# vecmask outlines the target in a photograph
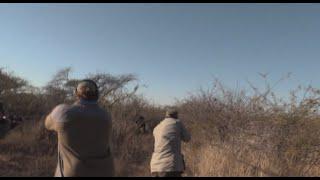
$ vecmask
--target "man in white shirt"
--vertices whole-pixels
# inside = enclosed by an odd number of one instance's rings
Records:
[[[159,123],[155,128],[153,132],[154,138],[155,138],[154,151],[152,155],[151,164],[150,162],[152,176],[157,177],[180,177],[185,169],[184,159],[181,150],[181,141],[188,142],[190,141],[191,137],[189,133],[185,128],[182,122],[178,118],[178,111],[171,108],[166,113],[166,118]]]

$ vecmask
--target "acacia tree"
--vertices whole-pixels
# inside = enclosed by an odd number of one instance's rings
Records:
[[[0,100],[3,104],[6,111],[11,113],[26,114],[29,106],[25,106],[30,104],[30,100],[35,100],[35,98],[34,97],[29,100],[28,101],[28,97],[31,97],[33,93],[36,93],[38,89],[32,86],[25,80],[21,78],[16,76],[11,72],[4,71],[4,69],[0,67]]]
[[[97,84],[99,88],[100,98],[99,103],[106,108],[110,108],[117,103],[119,103],[124,100],[134,96],[140,86],[137,84],[132,88],[128,88],[132,83],[137,81],[136,77],[131,74],[126,74],[117,76],[106,73],[96,73],[94,74],[90,74],[86,76],[86,78],[94,80]],[[74,98],[74,90],[80,79],[70,79],[71,68],[67,67],[58,71],[44,88],[44,91],[50,101],[50,105],[54,105],[65,102],[71,102]]]
[[[20,89],[28,84],[26,80],[20,78],[13,75],[13,73],[9,73],[3,70],[3,68],[0,68],[0,96],[4,96],[9,93],[15,93],[19,92]]]
[[[134,96],[134,95],[137,91],[140,85],[136,84],[131,90],[128,86],[132,83],[137,80],[135,76],[131,74],[120,75],[118,76],[114,76],[110,74],[104,73],[98,73],[96,74],[90,74],[87,78],[94,80],[97,84],[99,88],[100,96],[100,103],[105,107],[111,108],[117,103],[119,103]]]

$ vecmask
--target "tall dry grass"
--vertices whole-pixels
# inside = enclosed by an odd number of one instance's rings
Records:
[[[311,87],[303,88],[299,87],[296,91],[292,91],[290,101],[283,101],[275,96],[269,84],[267,83],[265,91],[255,91],[257,93],[248,97],[244,91],[236,92],[224,88],[220,82],[216,82],[214,87],[206,91],[202,90],[179,103],[182,116],[191,132],[194,138],[192,144],[188,144],[185,148],[185,152],[189,166],[187,175],[194,176],[320,176],[320,145],[319,130],[320,126],[319,105],[319,90]],[[303,97],[299,99],[297,90],[301,90]]]

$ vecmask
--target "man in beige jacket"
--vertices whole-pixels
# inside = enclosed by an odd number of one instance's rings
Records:
[[[57,177],[109,177],[113,176],[114,170],[113,158],[110,149],[110,141],[112,124],[110,114],[98,106],[97,102],[99,95],[97,86],[94,81],[88,80],[84,80],[78,84],[76,91],[77,101],[72,105],[67,105],[65,104],[59,105],[46,117],[45,124],[46,128],[57,132],[58,136],[58,163],[55,175]]]
[[[151,164],[150,162],[152,176],[157,177],[180,177],[185,169],[184,159],[181,150],[181,141],[188,142],[190,141],[191,137],[189,133],[185,128],[181,121],[178,118],[178,112],[174,109],[169,109],[166,114],[166,118],[159,123],[155,128],[153,132],[154,138],[155,138],[154,151],[152,155]]]

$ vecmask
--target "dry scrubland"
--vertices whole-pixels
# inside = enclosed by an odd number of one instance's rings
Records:
[[[186,176],[320,176],[320,116],[318,111],[320,91],[311,87],[305,88],[298,87],[290,93],[290,102],[285,102],[275,96],[270,85],[266,82],[266,89],[260,90],[252,86],[254,94],[249,96],[243,91],[234,92],[223,88],[219,81],[215,81],[209,90],[200,90],[194,94],[176,103],[180,111],[181,117],[192,134],[193,139],[191,143],[183,145],[187,166]],[[0,97],[8,111],[21,114],[28,118],[22,125],[9,132],[5,138],[0,140],[0,176],[52,176],[56,165],[56,138],[54,133],[47,132],[43,126],[43,117],[56,105],[63,102],[72,103],[72,90],[77,81],[69,78],[70,69],[64,69],[57,73],[46,87],[40,89],[31,86],[25,81],[13,75],[2,70],[0,74]],[[134,122],[137,114],[141,114],[145,116],[151,130],[163,116],[164,112],[163,108],[149,103],[142,96],[135,93],[139,86],[134,86],[138,82],[133,75],[114,76],[107,74],[92,74],[88,76],[96,80],[102,89],[100,104],[110,109],[113,117],[114,128],[113,135],[113,151],[115,156],[116,176],[149,176],[149,166],[153,145],[153,138],[151,133],[145,134],[137,134]],[[296,96],[301,95],[301,100]]]

